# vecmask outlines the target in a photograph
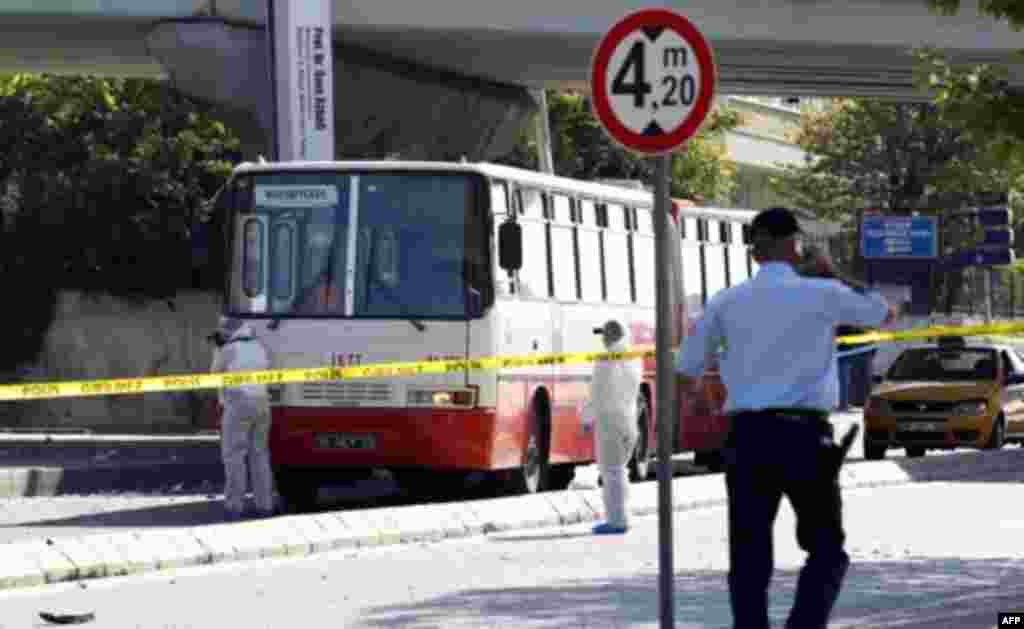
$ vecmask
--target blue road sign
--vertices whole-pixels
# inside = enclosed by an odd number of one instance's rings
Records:
[[[985,248],[1010,248],[1013,243],[1013,229],[1006,227],[994,228],[986,229],[984,233],[984,239],[981,245]]]
[[[974,266],[1004,266],[1012,264],[1016,259],[1012,249],[970,249],[957,252],[943,260],[943,265],[952,269]]]
[[[863,217],[862,228],[862,252],[865,259],[915,258],[920,259],[936,258],[938,254],[938,239],[937,222],[935,217],[921,216],[896,216],[871,215]]]
[[[978,221],[981,226],[986,227],[1001,227],[1010,226],[1012,219],[1012,212],[1006,207],[993,207],[991,208],[980,208],[978,211]]]

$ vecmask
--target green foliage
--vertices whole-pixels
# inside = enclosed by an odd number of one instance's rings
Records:
[[[1011,172],[995,156],[984,137],[966,130],[955,109],[947,103],[901,103],[859,99],[841,99],[821,111],[804,112],[796,141],[811,157],[803,166],[786,168],[771,181],[776,192],[830,220],[849,221],[852,240],[843,247],[851,251],[850,270],[856,273],[861,270],[857,228],[863,207],[877,207],[897,212],[914,210],[947,216],[951,210],[984,204],[996,194],[1007,191],[1011,184]],[[959,246],[975,236],[954,221],[944,221],[943,242]],[[957,299],[963,283],[959,273],[946,277],[937,289],[942,291],[947,308]]]
[[[60,77],[21,74],[0,78],[0,206],[4,211],[2,273],[5,284],[37,296],[36,315],[46,315],[57,289],[79,289],[137,298],[168,298],[183,288],[219,285],[221,260],[214,257],[213,267],[192,269],[190,236],[204,203],[227,177],[240,142],[203,104],[190,100],[163,83],[149,80]],[[3,362],[16,364],[29,358],[38,344],[28,341],[23,349],[5,357]],[[48,328],[50,315],[37,321],[26,313],[24,327]]]
[[[652,160],[638,156],[620,147],[609,138],[594,115],[586,98],[578,93],[549,91],[547,95],[554,167],[556,174],[586,180],[604,178],[650,180],[653,173]],[[722,134],[740,123],[739,114],[733,110],[723,109],[711,114],[701,131],[673,156],[672,194],[676,197],[709,202],[725,202],[735,189],[735,167],[727,160]],[[527,132],[513,153],[498,161],[505,164],[534,169],[538,166],[537,148],[531,132]]]
[[[801,204],[830,218],[847,215],[856,207],[873,206],[899,210],[928,210],[930,205],[956,206],[975,203],[994,192],[1005,191],[1009,183],[1007,170],[990,156],[987,145],[978,143],[975,136],[964,131],[952,114],[943,107],[926,103],[899,103],[861,99],[843,99],[821,112],[807,112],[803,114],[797,143],[812,156],[804,166],[787,168],[772,181],[778,192],[796,198]]]
[[[1024,3],[1020,0],[979,0],[977,4],[979,12],[984,15],[988,15],[999,20],[1006,20],[1014,30],[1021,30],[1024,26]],[[960,10],[961,0],[927,0],[927,4],[935,11],[943,15],[956,15]]]

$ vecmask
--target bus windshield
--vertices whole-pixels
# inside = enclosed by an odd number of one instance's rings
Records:
[[[465,318],[468,295],[478,295],[482,306],[491,294],[487,248],[489,228],[475,176],[463,173],[389,171],[385,172],[301,172],[257,173],[238,178],[234,192],[234,206],[230,310],[236,314],[286,317]]]

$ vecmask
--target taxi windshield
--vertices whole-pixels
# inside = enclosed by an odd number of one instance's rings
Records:
[[[893,364],[888,372],[887,379],[897,381],[939,381],[996,380],[997,357],[994,350],[982,348],[962,348],[958,349],[938,348],[918,348],[904,351]]]

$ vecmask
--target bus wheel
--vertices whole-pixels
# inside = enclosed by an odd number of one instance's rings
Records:
[[[643,481],[649,479],[651,456],[649,437],[649,407],[646,394],[640,392],[637,404],[637,416],[638,438],[628,465],[630,481],[635,482]]]
[[[546,416],[535,402],[530,418],[526,449],[523,454],[523,465],[512,472],[509,485],[510,491],[515,494],[531,494],[545,491],[548,487],[548,476],[549,472],[546,421]]]
[[[575,476],[575,465],[571,464],[563,464],[550,467],[548,475],[548,488],[555,491],[559,491],[567,489],[572,482]]]
[[[279,467],[274,470],[277,492],[284,502],[285,511],[296,513],[314,510],[318,506],[319,479],[314,475],[301,470]]]

